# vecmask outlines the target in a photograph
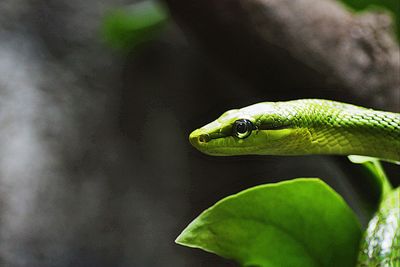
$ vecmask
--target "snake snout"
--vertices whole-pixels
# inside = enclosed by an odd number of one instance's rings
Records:
[[[210,137],[208,134],[200,133],[196,130],[190,134],[189,139],[190,143],[195,147],[198,147],[205,144],[205,143],[209,142],[211,138]]]

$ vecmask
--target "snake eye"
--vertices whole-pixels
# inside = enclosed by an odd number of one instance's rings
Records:
[[[251,134],[253,127],[253,125],[251,121],[246,119],[239,119],[234,122],[232,130],[233,130],[233,135],[241,139],[243,139],[247,137]]]

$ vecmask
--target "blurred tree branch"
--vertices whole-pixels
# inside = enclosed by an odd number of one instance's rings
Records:
[[[294,97],[329,97],[341,100],[350,100],[357,103],[394,111],[400,111],[400,59],[399,46],[395,37],[390,16],[383,12],[372,12],[357,14],[351,12],[338,2],[331,0],[210,0],[195,1],[175,0],[166,0],[173,16],[183,28],[193,34],[207,50],[211,54],[243,77],[274,95],[272,86],[277,85],[281,88],[294,91]]]

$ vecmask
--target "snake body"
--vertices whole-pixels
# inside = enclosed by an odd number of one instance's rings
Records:
[[[312,99],[303,99],[284,102],[265,102],[238,109],[229,110],[223,114],[216,120],[192,132],[189,137],[191,144],[202,152],[210,155],[221,156],[246,155],[250,154],[263,155],[298,155],[319,154],[358,155],[374,157],[389,161],[400,162],[400,114],[375,110],[344,103],[326,100]],[[390,266],[400,267],[400,217],[400,189],[395,189],[389,199],[382,202],[379,210],[371,221],[364,237],[359,257],[359,266]]]

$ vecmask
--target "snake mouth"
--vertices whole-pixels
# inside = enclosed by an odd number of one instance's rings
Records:
[[[201,128],[192,132],[189,136],[189,140],[192,146],[201,152],[208,155],[217,156],[230,156],[237,155],[245,153],[251,154],[250,150],[254,150],[254,144],[248,144],[247,146],[243,144],[243,140],[239,140],[231,135],[227,136],[223,134],[218,133],[204,133]]]

